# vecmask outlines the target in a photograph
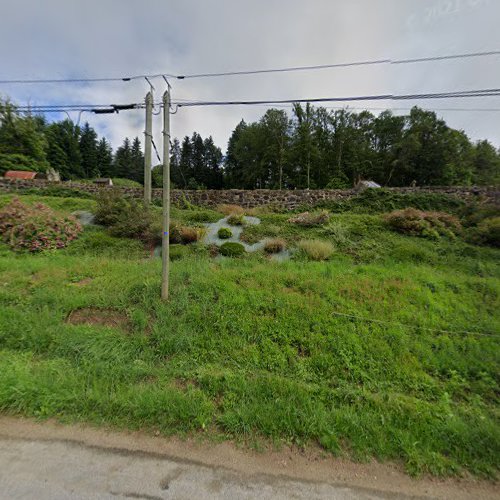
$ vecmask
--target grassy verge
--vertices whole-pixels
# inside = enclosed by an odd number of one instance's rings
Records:
[[[260,254],[237,259],[210,259],[200,247],[172,263],[172,297],[169,303],[159,301],[160,261],[149,258],[137,242],[110,237],[99,228],[87,229],[81,239],[55,254],[17,255],[0,247],[0,408],[3,412],[155,430],[165,433],[201,432],[241,439],[267,439],[306,446],[314,441],[330,452],[363,461],[372,457],[403,462],[410,473],[454,474],[466,471],[493,478],[499,468],[500,440],[498,401],[499,363],[499,332],[498,301],[500,290],[498,251],[446,240],[434,242],[391,233],[377,216],[347,213],[336,216],[330,227],[303,229],[286,223],[287,215],[263,215],[263,224],[249,230],[293,240],[314,237],[331,241],[338,248],[332,260],[319,263],[296,260],[273,263]],[[126,317],[126,328],[99,324],[73,324],[67,320],[72,311],[77,310],[114,311]],[[188,221],[201,217],[192,210],[178,211],[176,217]],[[58,198],[53,208],[76,210],[67,199]],[[79,199],[74,204],[93,202]]]

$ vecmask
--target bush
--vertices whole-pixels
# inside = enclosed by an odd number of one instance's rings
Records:
[[[227,216],[234,214],[238,215],[242,215],[246,212],[245,211],[242,207],[238,205],[228,204],[217,205],[217,211],[218,211]]]
[[[280,238],[274,238],[276,239],[271,239],[266,241],[264,244],[264,251],[271,254],[278,253],[286,249],[286,241]]]
[[[232,234],[232,231],[228,228],[223,227],[219,229],[217,234],[220,239],[226,239],[231,238]]]
[[[298,248],[309,258],[316,261],[321,261],[326,260],[334,253],[335,249],[334,245],[329,242],[320,240],[301,240],[298,244]]]
[[[232,214],[227,217],[227,222],[231,225],[244,225],[244,216],[241,214]]]
[[[63,248],[71,241],[77,238],[83,228],[74,217],[59,214],[45,205],[38,203],[32,207],[22,203],[19,199],[15,198],[0,211],[0,234],[3,240],[14,250],[27,250],[31,252]]]
[[[329,211],[324,210],[315,213],[305,212],[297,215],[288,219],[288,222],[291,223],[306,227],[321,225],[325,223],[329,220],[330,216]]]
[[[199,240],[203,233],[203,229],[183,226],[177,221],[170,221],[169,236],[169,242],[175,244],[188,244],[193,243]]]
[[[500,248],[500,216],[495,217],[487,218],[480,222],[475,230],[474,241],[481,244],[489,245],[495,247]]]
[[[391,228],[401,233],[416,236],[427,237],[435,239],[442,235],[454,238],[461,229],[461,225],[459,221],[455,216],[442,212],[428,212],[422,211],[412,208],[407,208],[403,210],[397,210],[385,215],[384,218]]]
[[[184,218],[190,222],[199,223],[210,223],[217,222],[220,218],[220,214],[214,211],[210,210],[192,210],[188,211],[186,210],[183,214]]]
[[[137,238],[147,240],[156,239],[153,230],[153,217],[150,208],[144,205],[142,201],[127,197],[124,197],[120,190],[116,189],[110,189],[99,193],[97,197],[97,206],[95,216],[95,222],[108,227],[111,235],[121,237]]]
[[[233,242],[226,242],[219,247],[220,254],[224,256],[233,257],[237,257],[242,255],[245,253],[245,249],[243,245],[239,243]]]

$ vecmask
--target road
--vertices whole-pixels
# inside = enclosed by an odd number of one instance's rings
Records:
[[[314,460],[281,452],[268,456],[238,449],[229,444],[196,443],[128,433],[114,433],[77,426],[62,426],[52,423],[38,424],[34,422],[0,417],[0,498],[49,500],[70,499],[255,499],[336,499],[341,500],[362,499],[415,498],[494,498],[495,488],[489,483],[459,483],[446,481],[412,480],[400,472],[380,465],[371,470],[365,465],[349,465],[327,458]]]

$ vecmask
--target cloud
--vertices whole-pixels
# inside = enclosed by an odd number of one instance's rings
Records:
[[[348,2],[329,0],[255,0],[251,2],[240,0],[185,0],[181,2],[158,0],[87,0],[83,2],[19,0],[3,2],[0,53],[2,78],[30,78],[116,76],[163,72],[191,73],[318,64],[372,59],[410,57],[500,49],[500,35],[495,23],[500,16],[500,4],[491,0],[426,0],[419,2],[408,0],[360,0]],[[396,66],[385,65],[297,73],[173,81],[173,98],[198,99],[259,99],[300,98],[342,95],[454,90],[498,87],[500,72],[499,56],[478,59]],[[143,80],[126,83],[100,83],[89,85],[13,85],[0,88],[19,103],[125,103],[142,101],[148,88]],[[231,131],[241,119],[256,120],[264,113],[265,107],[181,108],[172,118],[172,134],[181,137],[196,130],[204,136],[212,135],[217,143],[224,149]],[[144,112],[138,110],[112,115],[83,115],[99,132],[107,135],[116,148],[126,136],[143,136]],[[442,115],[451,126],[465,130],[474,139],[487,138],[500,146],[499,113],[442,111]],[[415,103],[427,108],[500,108],[500,98],[464,99]],[[161,143],[161,119],[159,115],[155,120],[155,142]],[[160,78],[154,82],[158,101],[164,89],[164,82]],[[364,103],[378,107],[392,103]]]

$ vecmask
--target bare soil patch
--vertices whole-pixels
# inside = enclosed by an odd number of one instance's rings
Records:
[[[130,323],[127,315],[123,312],[117,310],[106,308],[99,308],[90,307],[73,310],[68,316],[67,323],[78,325],[84,324],[89,325],[97,325],[120,329],[124,331],[130,331]]]

